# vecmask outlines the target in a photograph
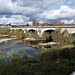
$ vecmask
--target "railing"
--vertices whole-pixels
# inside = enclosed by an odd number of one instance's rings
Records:
[[[75,28],[75,25],[71,26],[12,26],[12,28]]]
[[[69,25],[63,26],[27,26],[25,25],[21,26],[23,25],[20,26],[16,25],[18,26],[11,25],[13,26],[0,26],[0,28],[75,28],[75,25],[67,26]]]

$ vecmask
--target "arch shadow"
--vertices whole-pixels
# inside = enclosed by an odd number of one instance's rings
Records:
[[[46,39],[46,41],[51,42],[53,41],[51,35],[52,37],[52,35],[54,31],[55,30],[47,30],[43,32],[42,36],[43,36],[43,34]]]

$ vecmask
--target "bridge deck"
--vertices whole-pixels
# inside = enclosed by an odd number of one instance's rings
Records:
[[[74,26],[30,26],[18,27],[14,27],[14,26],[11,28],[75,28],[75,24]]]

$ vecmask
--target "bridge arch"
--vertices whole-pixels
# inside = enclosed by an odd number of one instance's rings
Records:
[[[33,29],[29,29],[28,32],[30,36],[35,36],[33,37],[37,36],[37,30]]]
[[[51,34],[55,31],[53,30],[46,30],[42,33],[46,32],[44,33],[50,33]]]
[[[34,28],[27,28],[27,31],[32,30],[37,30]]]
[[[12,29],[12,31],[15,31],[15,29]]]
[[[19,31],[22,31],[22,29],[19,29]]]
[[[52,41],[52,37],[51,36],[54,31],[55,30],[50,29],[52,30],[48,29],[50,30],[46,30],[42,33],[42,37],[46,37],[44,38],[48,41]]]
[[[35,34],[35,31],[37,30],[31,29],[28,30],[29,34],[33,35],[31,34]]]
[[[42,33],[48,30],[56,30],[56,28],[44,28],[42,29],[41,30],[41,34],[44,34]]]
[[[27,31],[34,33],[36,31],[33,29],[31,29]]]

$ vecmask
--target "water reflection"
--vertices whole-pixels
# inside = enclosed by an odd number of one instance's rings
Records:
[[[15,41],[16,40],[13,40],[9,41],[3,45],[0,45],[0,52],[11,52],[11,54],[10,54],[6,57],[11,57],[11,56],[13,53],[15,49],[15,54],[21,55],[26,58],[29,57],[27,58],[32,58],[36,59],[36,58],[40,59],[40,51],[39,50],[28,46],[26,42],[17,44]]]

